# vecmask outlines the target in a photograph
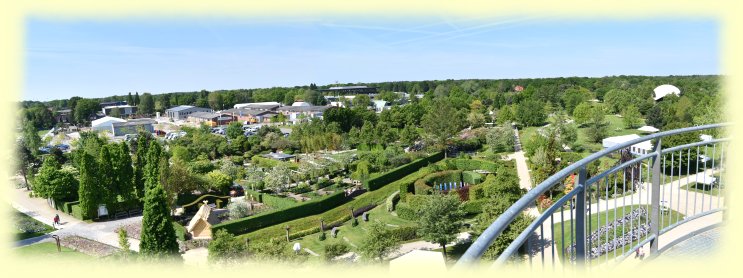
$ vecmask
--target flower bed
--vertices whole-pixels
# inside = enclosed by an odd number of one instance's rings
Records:
[[[98,257],[103,257],[111,255],[120,250],[113,246],[79,236],[74,235],[72,236],[66,236],[61,239],[61,245],[68,248],[93,256]]]
[[[131,223],[120,227],[115,231],[117,232],[122,229],[127,231],[127,236],[134,239],[141,240],[141,222],[134,222],[136,223]]]

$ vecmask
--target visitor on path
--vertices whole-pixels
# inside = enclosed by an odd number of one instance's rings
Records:
[[[59,225],[60,225],[60,218],[58,214],[55,214],[54,220],[54,224]]]

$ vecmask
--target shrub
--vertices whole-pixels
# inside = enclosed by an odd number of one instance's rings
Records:
[[[396,208],[397,216],[403,219],[416,221],[415,220],[417,219],[416,212],[406,203],[399,203]]]
[[[364,185],[368,190],[373,191],[378,189],[390,183],[400,179],[410,174],[431,163],[434,163],[444,158],[443,152],[439,152],[430,156],[416,160],[410,163],[401,166],[391,170],[383,174],[373,178],[366,180]]]
[[[478,199],[476,200],[472,200],[462,203],[462,210],[468,215],[474,215],[482,213],[482,207],[484,203],[488,201],[487,199]]]
[[[311,215],[321,213],[338,206],[347,200],[343,192],[340,191],[321,199],[313,200],[290,207],[241,219],[227,221],[213,226],[211,230],[215,231],[220,229],[224,229],[233,234],[240,234],[257,230],[262,228]]]
[[[324,241],[326,238],[326,234],[327,233],[323,232],[319,235],[319,240],[322,241]]]
[[[406,241],[418,238],[417,233],[418,227],[416,226],[401,226],[390,230],[390,233],[394,235],[399,241]]]
[[[79,204],[80,203],[72,205],[71,209],[72,213],[72,216],[78,219],[83,220],[89,220],[89,218],[83,218],[83,214]]]
[[[330,261],[334,258],[349,252],[349,248],[346,244],[340,243],[332,243],[324,246],[324,252],[323,256],[326,261]]]
[[[400,199],[400,191],[398,190],[388,197],[386,201],[386,207],[388,212],[391,212],[395,210],[395,206]]]
[[[358,221],[356,217],[354,217],[352,223],[351,222],[352,227],[354,227],[358,226]]]
[[[481,183],[483,179],[482,180],[482,175],[478,173],[470,171],[463,171],[462,174],[462,181],[468,184],[472,184],[472,185]]]

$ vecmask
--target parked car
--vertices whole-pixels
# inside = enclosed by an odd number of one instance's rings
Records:
[[[166,134],[166,132],[162,130],[155,130],[156,137],[157,136],[165,136]]]

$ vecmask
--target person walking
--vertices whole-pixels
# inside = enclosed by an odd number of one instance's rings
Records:
[[[59,225],[60,225],[60,218],[58,214],[55,214],[54,220],[54,224]]]

